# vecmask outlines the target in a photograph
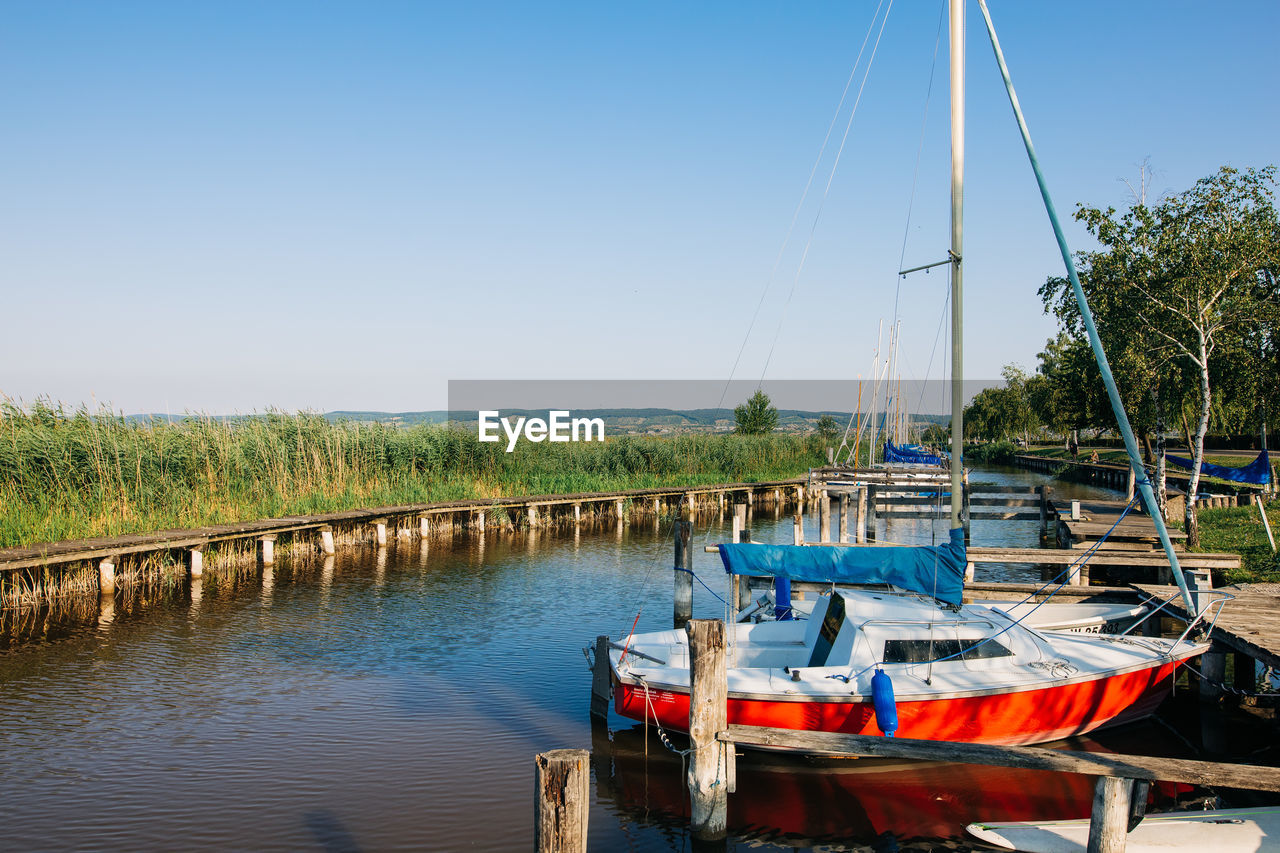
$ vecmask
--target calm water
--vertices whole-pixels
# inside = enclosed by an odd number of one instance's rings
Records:
[[[124,596],[112,611],[97,610],[50,625],[49,639],[16,643],[0,654],[0,796],[6,815],[0,849],[526,850],[531,847],[533,754],[558,747],[593,747],[592,851],[695,849],[687,834],[679,760],[637,726],[616,718],[594,732],[588,720],[589,676],[581,650],[598,634],[625,635],[639,609],[641,630],[669,627],[671,618],[670,519],[631,525],[475,540],[346,550],[334,559],[284,565],[237,580],[205,581],[149,604]],[[892,849],[913,839],[959,838],[970,819],[1087,815],[1092,782],[1082,777],[945,765],[927,767],[848,761],[827,764],[753,756],[740,763],[739,792],[731,796],[731,849]],[[1184,747],[1162,727],[1148,724],[1099,737],[1089,748],[1176,753]],[[974,522],[975,543],[1034,545],[1037,522]],[[789,542],[791,519],[764,512],[751,523],[756,540]],[[711,516],[696,523],[696,544],[727,540],[728,526]],[[712,590],[727,587],[713,555],[697,553],[695,567]],[[895,524],[881,538],[928,542],[929,524]],[[695,590],[695,616],[719,616],[724,607],[701,585]],[[1026,473],[994,472],[976,479],[1032,481]]]

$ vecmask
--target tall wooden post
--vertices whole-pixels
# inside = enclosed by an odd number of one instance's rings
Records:
[[[194,548],[189,551],[189,574],[191,578],[198,578],[202,577],[203,569],[203,555],[201,549]]]
[[[839,513],[838,534],[840,543],[847,543],[849,540],[849,507],[850,503],[848,493],[841,493],[839,497]]]
[[[691,690],[690,694],[689,735],[691,750],[687,779],[691,802],[691,828],[696,838],[716,841],[726,836],[727,800],[731,775],[729,765],[734,759],[732,745],[717,741],[717,733],[727,729],[727,690],[725,624],[718,620],[693,620],[688,625]]]
[[[875,542],[877,537],[878,516],[877,501],[877,489],[875,484],[869,484],[866,486],[867,494],[867,519],[866,542]]]
[[[377,545],[381,547],[387,545],[386,531],[387,519],[384,518],[380,519],[375,519],[373,522],[375,529],[375,541]]]
[[[421,538],[425,539],[429,538],[431,532],[430,521],[430,515],[424,514],[419,516],[419,534]]]
[[[1088,853],[1124,853],[1126,842],[1132,781],[1126,778],[1103,776],[1098,778],[1093,801],[1087,849]]]
[[[536,787],[535,836],[537,853],[584,853],[587,849],[587,832],[589,808],[589,752],[581,749],[559,749],[537,755],[535,759]]]
[[[691,521],[677,521],[674,525],[674,594],[673,627],[678,629],[684,627],[692,617],[693,578],[692,541],[692,531],[693,525]]]
[[[1217,702],[1223,695],[1223,684],[1225,680],[1226,658],[1228,650],[1226,646],[1219,642],[1213,642],[1209,651],[1203,654],[1200,670],[1203,676],[1201,684],[1200,695],[1201,702],[1212,704]]]
[[[857,504],[855,520],[855,539],[857,543],[862,544],[867,543],[867,507],[868,503],[867,492],[867,485],[858,487],[857,496]]]
[[[819,501],[819,542],[823,544],[830,543],[831,539],[830,497],[828,490],[821,490]]]
[[[602,719],[607,719],[609,705],[612,698],[611,666],[609,657],[611,641],[608,635],[601,635],[596,638],[592,671],[592,689],[590,715]]]

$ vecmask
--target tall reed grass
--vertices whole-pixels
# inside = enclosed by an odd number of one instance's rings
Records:
[[[275,412],[232,420],[197,417],[139,423],[106,411],[92,412],[39,401],[27,407],[0,402],[0,547],[347,509],[356,507],[523,494],[567,493],[791,477],[823,462],[818,440],[801,436],[680,435],[669,437],[612,437],[602,443],[521,443],[508,455],[504,443],[480,443],[470,430],[438,426],[398,427],[350,422],[334,424],[319,415]]]

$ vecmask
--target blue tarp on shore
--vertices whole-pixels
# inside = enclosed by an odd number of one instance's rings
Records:
[[[1251,464],[1241,467],[1228,467],[1205,463],[1200,466],[1203,475],[1235,482],[1259,485],[1264,485],[1270,482],[1271,476],[1268,452],[1264,449]],[[1175,466],[1188,470],[1192,469],[1194,460],[1181,457],[1167,456],[1167,461]]]

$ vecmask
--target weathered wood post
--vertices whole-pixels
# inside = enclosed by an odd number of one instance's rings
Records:
[[[656,517],[661,514],[661,501],[660,497],[655,496],[653,500],[653,511]]]
[[[819,543],[826,544],[831,542],[831,526],[830,509],[831,511],[829,492],[825,489],[820,492],[819,505]]]
[[[572,505],[574,526],[578,526],[581,521],[581,511],[582,507],[581,503],[575,503]]]
[[[481,510],[476,513],[474,525],[476,530],[482,534],[485,530],[486,522],[484,510]]]
[[[320,539],[320,548],[323,555],[330,556],[334,555],[335,549],[333,531],[330,526],[326,525],[319,529]]]
[[[878,516],[877,499],[877,488],[875,484],[869,484],[866,486],[867,494],[867,519],[866,542],[875,542],[877,537]]]
[[[535,759],[536,789],[535,836],[537,853],[584,853],[587,849],[587,834],[589,807],[589,752],[581,749],[560,749],[538,754]]]
[[[846,544],[849,540],[849,496],[847,492],[842,492],[839,497],[838,541]]]
[[[1097,781],[1093,800],[1087,851],[1091,853],[1124,853],[1128,828],[1132,779],[1102,775]]]
[[[202,577],[203,569],[203,556],[202,551],[198,548],[192,548],[189,552],[189,574],[192,579]]]
[[[855,521],[855,539],[857,543],[862,544],[867,542],[867,485],[860,485],[857,491],[857,503]]]
[[[1133,501],[1135,495],[1136,483],[1136,476],[1133,468],[1131,464],[1128,471],[1128,475],[1126,493],[1126,502],[1128,503]]]
[[[732,541],[736,543],[743,541],[750,541],[749,539],[742,537],[742,532],[746,529],[747,517],[747,506],[743,503],[738,503],[734,505],[734,514],[733,527],[734,537]]]
[[[115,566],[115,557],[109,556],[100,561],[99,566],[99,588],[100,596],[105,597],[114,596],[116,589]]]
[[[426,514],[419,515],[419,534],[421,538],[425,539],[429,538],[431,533],[430,516]]]
[[[380,518],[372,520],[375,530],[375,542],[380,547],[384,547],[387,543],[386,532],[387,518]]]
[[[692,562],[692,531],[693,525],[691,521],[677,521],[674,525],[674,594],[673,627],[679,629],[688,624],[692,616],[693,578]]]
[[[526,508],[526,515],[528,526],[531,528],[537,528],[539,521],[539,516],[538,507],[533,504],[528,504]]]
[[[685,627],[688,634],[691,684],[689,719],[690,758],[687,775],[691,804],[691,828],[695,837],[704,840],[717,840],[726,836],[727,800],[731,775],[729,764],[734,760],[733,746],[719,741],[716,734],[727,729],[727,690],[725,624],[718,620],[693,620]]]
[[[616,517],[620,524],[624,519],[624,501],[620,499],[615,501]]]
[[[591,716],[603,719],[607,718],[609,706],[612,698],[611,666],[609,656],[611,644],[610,636],[601,635],[596,638],[592,671],[592,689],[590,711]]]
[[[1250,692],[1257,690],[1257,668],[1254,658],[1243,652],[1234,652],[1233,686],[1239,690]]]
[[[277,536],[274,534],[271,534],[260,537],[261,559],[263,565],[272,565],[274,562],[274,546]]]
[[[799,546],[804,545],[802,521],[798,516],[793,519],[793,545]]]
[[[1225,678],[1227,647],[1221,643],[1216,641],[1211,644],[1210,650],[1203,654],[1200,669],[1202,674],[1200,694],[1201,703],[1216,704],[1223,694],[1223,685]]]

